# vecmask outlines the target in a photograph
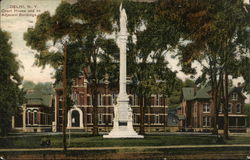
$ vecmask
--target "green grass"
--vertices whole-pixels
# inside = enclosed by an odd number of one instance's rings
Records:
[[[90,135],[78,134],[72,134],[71,137],[71,143],[70,147],[108,147],[131,146],[156,146],[179,145],[196,145],[211,144],[215,144],[217,138],[213,136],[185,135],[166,135],[162,136],[158,135],[148,135],[143,139],[105,139],[101,136],[97,136],[95,137]],[[40,144],[41,140],[44,136],[31,136],[27,137],[16,137],[0,138],[0,148],[41,148]],[[250,144],[249,137],[232,137],[225,143],[230,144]],[[62,147],[62,135],[54,135],[50,137],[51,143],[51,147]]]

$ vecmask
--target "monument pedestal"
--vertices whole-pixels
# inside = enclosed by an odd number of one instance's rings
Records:
[[[124,105],[127,105],[128,109],[127,119],[121,119],[116,116],[121,114],[125,115],[123,113],[119,111],[119,102],[114,108],[115,115],[113,128],[109,134],[102,137],[107,138],[144,138],[144,136],[140,135],[139,135],[135,132],[133,128],[132,111],[131,107],[128,104],[129,103],[123,103],[123,106],[124,108]],[[121,104],[122,106],[122,103],[120,103]],[[126,113],[125,114],[126,116]]]

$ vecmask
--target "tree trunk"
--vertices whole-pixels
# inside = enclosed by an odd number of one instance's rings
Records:
[[[93,127],[92,134],[95,136],[99,135],[98,130],[98,98],[97,85],[95,81],[93,84],[92,94],[93,92],[93,104],[92,102],[93,108]]]
[[[213,96],[212,100],[213,99],[214,112],[213,123],[213,134],[217,135],[218,134],[218,130],[217,126],[218,122],[217,123],[218,119],[218,110],[217,101],[218,91],[217,87],[215,87],[211,90],[215,90],[211,92],[214,92],[212,98]]]
[[[216,107],[215,116],[215,126],[213,127],[216,127],[214,132],[215,132],[216,135],[218,135],[218,131],[219,119],[219,109],[221,105],[221,95],[222,97],[221,91],[221,87],[223,87],[222,84],[223,79],[223,75],[221,71],[220,74],[217,87],[217,92],[215,96],[216,96],[216,101],[215,106],[216,104],[215,109]]]
[[[217,135],[218,131],[217,125],[218,113],[217,101],[218,99],[218,91],[217,70],[215,62],[216,62],[216,57],[212,56],[214,57],[209,58],[209,66],[210,66],[209,70],[211,85],[212,101],[213,115],[212,120],[213,134]]]
[[[145,134],[144,123],[145,108],[144,106],[145,102],[145,96],[141,96],[139,97],[140,101],[140,129],[139,133],[140,135],[144,135]]]
[[[64,60],[63,67],[64,65],[63,74],[63,102],[62,117],[63,129],[62,127],[63,133],[63,147],[64,151],[67,151],[66,133],[66,129],[67,117],[67,94],[68,90],[67,85],[67,45],[65,42],[64,47]]]
[[[225,86],[224,84],[225,91],[224,98],[225,96],[224,100],[225,98],[224,105],[224,136],[227,140],[229,138],[228,133],[228,122],[229,124],[228,120],[229,122],[228,115],[228,74],[225,68]]]

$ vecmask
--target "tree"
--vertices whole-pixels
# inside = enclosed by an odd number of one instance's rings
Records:
[[[112,17],[111,13],[113,10],[110,0],[105,0],[101,3],[94,1],[80,1],[72,5],[63,2],[56,10],[56,14],[52,16],[47,12],[41,14],[38,18],[34,29],[29,29],[27,33],[24,34],[24,38],[27,42],[27,45],[38,51],[36,58],[36,65],[41,66],[50,65],[56,69],[56,82],[62,81],[62,70],[67,77],[67,87],[64,87],[64,93],[68,94],[71,90],[70,87],[72,84],[74,78],[78,78],[82,73],[91,85],[93,97],[93,134],[98,136],[97,98],[98,94],[97,90],[97,86],[100,80],[105,77],[98,71],[102,69],[99,65],[102,60],[108,62],[104,68],[108,68],[112,58],[110,55],[117,52],[117,47],[113,40],[105,38],[104,33],[111,33],[112,29]],[[51,46],[57,47],[57,51],[51,51]],[[66,122],[66,115],[67,109],[65,109],[64,115],[64,119]],[[65,68],[61,65],[66,63]],[[68,99],[64,97],[65,101]],[[108,72],[113,72],[109,70]]]
[[[19,75],[18,70],[20,66],[19,62],[16,59],[16,55],[10,50],[12,49],[11,44],[9,41],[10,37],[8,33],[1,30],[0,31],[0,68],[1,72],[0,73],[0,132],[1,136],[3,136],[7,135],[11,128],[11,116],[14,116],[15,113],[17,113],[18,106],[20,106],[23,102],[23,91],[18,87],[21,85],[22,77]]]
[[[151,3],[142,3],[125,1],[124,6],[128,16],[128,30],[131,35],[128,40],[128,72],[132,80],[131,88],[132,92],[136,94],[139,98],[140,112],[140,134],[144,134],[144,118],[145,108],[150,106],[151,95],[160,93],[166,97],[170,94],[172,87],[171,85],[175,79],[175,73],[171,71],[167,66],[167,61],[165,60],[165,56],[171,48],[178,44],[179,38],[179,33],[176,29],[175,23],[171,23],[171,20],[163,19],[162,13],[174,6],[169,5],[163,1],[159,1]],[[167,7],[162,10],[162,6]],[[167,34],[168,32],[168,36],[164,36]],[[167,13],[171,14],[170,12]]]
[[[235,68],[245,68],[248,63],[244,64],[240,62],[245,59],[249,59],[245,56],[249,51],[249,38],[246,37],[249,35],[247,28],[249,28],[249,21],[245,20],[250,16],[246,13],[243,1],[239,0],[232,1],[204,1],[200,2],[194,1],[190,1],[192,7],[197,6],[193,8],[191,13],[187,14],[185,17],[187,32],[184,36],[186,40],[189,40],[189,44],[185,44],[180,47],[180,52],[182,63],[185,68],[190,68],[192,61],[197,60],[202,64],[206,61],[208,65],[203,65],[203,74],[197,81],[203,82],[208,80],[205,79],[209,77],[209,82],[212,87],[212,97],[215,110],[214,121],[213,125],[216,132],[217,119],[219,106],[223,103],[224,117],[224,136],[228,139],[228,93],[229,81],[228,76],[232,75],[235,77],[243,76],[246,80],[250,79],[246,75],[248,70],[238,72]],[[240,67],[238,64],[244,65]]]
[[[29,81],[25,80],[22,85],[22,87],[24,90],[25,91],[30,91],[28,90],[36,91],[40,92],[44,94],[52,94],[54,93],[53,84],[50,82],[43,82],[45,83],[40,82],[36,84],[32,81]]]
[[[30,81],[24,80],[22,86],[23,89],[26,90],[30,90],[34,88],[36,84],[32,81]]]
[[[247,116],[247,125],[249,128],[250,124],[250,104],[245,104],[244,108],[244,112]]]

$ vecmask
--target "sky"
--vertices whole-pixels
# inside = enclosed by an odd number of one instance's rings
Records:
[[[56,7],[60,4],[61,0],[5,0],[1,0],[1,28],[5,31],[9,32],[11,35],[11,40],[13,49],[13,53],[17,54],[17,58],[20,62],[23,67],[19,70],[20,74],[24,77],[24,80],[30,80],[36,82],[53,82],[53,78],[52,80],[51,77],[53,73],[53,69],[49,67],[43,69],[38,67],[34,65],[34,59],[35,51],[31,49],[24,44],[26,43],[23,39],[23,33],[26,32],[28,27],[34,26],[36,19],[36,15],[45,11],[48,11],[53,14],[55,11]],[[29,10],[33,10],[34,8],[35,12],[30,12],[29,15],[24,15],[28,13],[26,12]],[[23,9],[26,13],[22,12]],[[28,9],[28,4],[30,8]],[[12,14],[15,15],[8,16]]]
[[[23,67],[19,70],[20,74],[24,77],[24,80],[30,80],[36,83],[41,82],[51,82],[55,81],[51,78],[54,72],[53,69],[48,66],[43,69],[43,68],[35,66],[34,63],[35,60],[34,55],[37,52],[26,46],[24,39],[23,41],[23,36],[24,32],[26,32],[28,27],[33,27],[35,24],[37,15],[44,12],[44,11],[48,11],[52,14],[54,14],[56,7],[60,4],[61,0],[1,0],[1,28],[5,31],[9,32],[11,35],[11,40],[13,49],[13,53],[17,54],[17,58],[20,63]],[[167,54],[166,58],[169,62],[168,66],[174,71],[178,71],[177,76],[183,80],[191,77],[188,75],[186,75],[179,70],[181,69],[178,65],[178,60],[171,58],[171,54]],[[192,66],[196,67],[198,74],[194,77],[198,77],[201,73],[199,65],[196,61]],[[237,85],[238,82],[243,82],[242,78],[239,78],[233,81],[234,85]],[[30,10],[35,12],[27,12]]]
[[[3,16],[3,14],[14,14],[19,13],[20,10],[28,10],[28,5],[32,7],[31,9],[38,9],[41,11],[33,14],[38,14],[48,10],[52,14],[54,14],[56,7],[60,4],[61,0],[17,0],[19,1],[13,0],[2,0],[1,5],[1,27],[2,29],[11,33],[11,40],[14,53],[18,55],[17,59],[22,63],[20,64],[24,67],[20,69],[20,73],[24,78],[24,80],[30,80],[36,82],[46,82],[48,81],[53,82],[53,79],[51,79],[53,73],[53,69],[49,67],[43,69],[36,66],[34,64],[35,59],[34,56],[36,52],[30,48],[25,45],[25,41],[23,39],[23,33],[26,32],[28,27],[34,26],[36,19],[36,15],[21,16],[17,15],[11,16]],[[170,62],[168,66],[174,70],[174,71],[178,70],[178,77],[184,79],[189,77],[180,71],[179,73],[180,67],[177,67],[178,61],[174,59],[172,59],[170,55],[166,57]],[[19,10],[19,12],[14,12],[14,10]],[[6,12],[10,10],[12,12]]]

